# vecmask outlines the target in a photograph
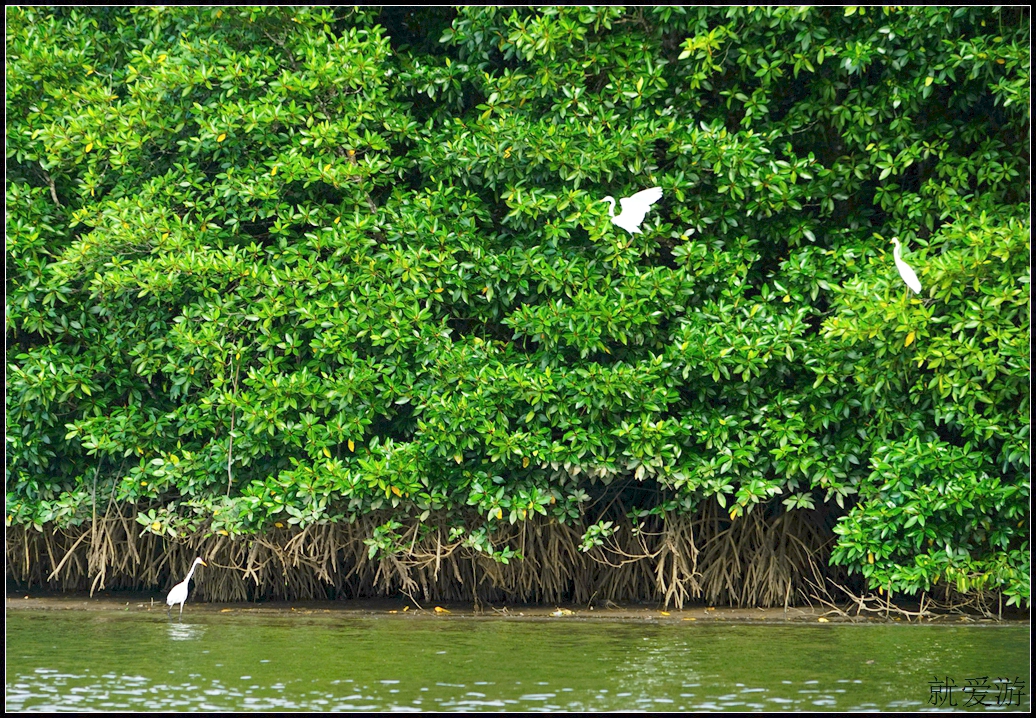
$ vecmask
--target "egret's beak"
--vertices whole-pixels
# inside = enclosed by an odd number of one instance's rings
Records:
[[[205,561],[201,561],[201,565],[206,567],[208,566],[206,562]]]

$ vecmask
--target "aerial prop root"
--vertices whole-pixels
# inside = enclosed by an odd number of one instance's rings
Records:
[[[595,604],[654,599],[664,606],[681,607],[696,599],[715,604],[774,606],[811,600],[812,585],[840,574],[826,564],[833,536],[814,512],[761,505],[734,520],[714,501],[704,501],[694,513],[631,518],[621,500],[567,523],[540,516],[515,523],[487,521],[477,514],[420,522],[416,517],[403,521],[390,514],[356,516],[353,521],[284,528],[255,535],[223,536],[201,527],[196,533],[175,539],[148,532],[130,515],[116,509],[81,526],[40,531],[11,526],[7,538],[8,576],[21,584],[73,590],[166,590],[184,575],[196,555],[211,565],[199,573],[191,595],[201,600],[238,601],[262,599],[291,600],[375,597],[403,593],[415,601],[517,602]],[[580,549],[586,528],[602,519],[612,520],[615,531],[587,552]],[[522,555],[500,563],[481,551],[470,536],[484,526],[494,550],[512,549]],[[366,543],[391,517],[403,523],[372,557]],[[468,529],[450,541],[450,527],[460,518]]]

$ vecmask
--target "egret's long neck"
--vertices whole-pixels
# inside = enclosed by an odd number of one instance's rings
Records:
[[[901,252],[901,246],[897,241],[894,245],[894,255],[895,259],[902,261]]]
[[[198,563],[194,563],[191,568],[184,581],[184,583],[188,583],[192,577],[194,572],[198,565]]]
[[[615,205],[615,201],[612,197],[608,197],[601,201],[609,203],[609,212],[611,217],[615,217],[614,209]]]

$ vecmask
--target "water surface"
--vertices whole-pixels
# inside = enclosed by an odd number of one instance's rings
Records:
[[[15,610],[7,612],[6,708],[10,711],[191,711],[398,710],[465,711],[913,710],[984,709],[983,705],[964,706],[980,697],[989,710],[1029,710],[1029,626],[755,625],[683,622],[539,620],[445,616],[432,618],[198,613],[170,623],[163,613]],[[1013,691],[997,678],[1018,679]],[[958,687],[948,693],[940,687],[951,681]]]

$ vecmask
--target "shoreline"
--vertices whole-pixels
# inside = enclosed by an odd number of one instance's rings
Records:
[[[950,614],[910,621],[901,616],[841,616],[824,607],[797,606],[787,608],[738,608],[699,606],[666,611],[654,606],[635,605],[602,607],[537,605],[483,605],[478,609],[470,603],[423,604],[419,606],[401,597],[328,601],[206,603],[189,601],[187,608],[191,613],[257,615],[315,615],[357,618],[393,618],[426,619],[460,618],[522,620],[594,620],[666,623],[749,623],[814,625],[828,623],[929,625],[933,624],[948,625],[985,624],[990,625],[1029,625],[1029,618],[1008,616],[1000,620],[975,616]],[[70,610],[105,612],[165,612],[164,596],[136,593],[105,592],[97,596],[79,595],[50,595],[7,591],[5,610],[61,611]]]

